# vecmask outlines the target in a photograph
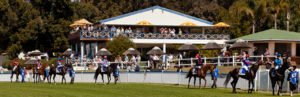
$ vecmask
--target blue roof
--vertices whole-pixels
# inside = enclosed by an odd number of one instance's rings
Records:
[[[151,10],[156,9],[161,9],[165,11],[169,11],[168,12],[176,14],[182,16],[198,21],[206,23],[211,25],[214,23],[201,19],[200,19],[196,17],[195,17],[182,13],[172,10],[159,6],[154,6],[152,7],[151,7],[144,9],[132,12],[118,16],[106,19],[99,21],[99,23],[101,23],[111,21],[117,19],[118,19],[129,16],[140,13]]]

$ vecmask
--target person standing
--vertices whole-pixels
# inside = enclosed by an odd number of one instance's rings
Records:
[[[15,62],[13,62],[13,67],[14,65],[13,70],[14,72],[15,70],[19,65],[18,59],[16,58],[15,57]]]
[[[25,81],[26,70],[25,69],[27,68],[23,67],[25,68],[21,68],[21,73],[22,79],[22,83],[26,82]]]
[[[287,79],[289,81],[290,85],[290,95],[293,96],[293,91],[297,89],[298,85],[298,80],[299,74],[296,70],[296,66],[294,64],[294,66],[290,68],[290,72]]]
[[[219,68],[218,70],[217,65],[214,65],[214,70],[212,74],[213,86],[212,84],[211,88],[217,88],[216,81],[217,83],[217,79],[219,75]]]
[[[38,59],[36,63],[37,66],[36,71],[37,73],[38,69],[40,69],[42,66],[42,62],[41,64],[40,59]]]
[[[56,69],[60,74],[61,70],[61,69],[63,66],[61,62],[61,58],[59,57],[57,63],[57,67]]]

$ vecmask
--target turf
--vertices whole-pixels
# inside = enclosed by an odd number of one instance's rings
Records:
[[[211,88],[199,89],[194,88],[192,89],[187,89],[186,86],[171,85],[153,84],[128,83],[123,83],[115,85],[116,84],[105,85],[101,84],[95,85],[91,83],[75,83],[74,85],[66,84],[55,84],[57,85],[51,84],[52,85],[39,83],[40,84],[28,83],[18,83],[0,82],[0,96],[3,97],[270,97],[272,93],[260,93],[254,92],[253,94],[249,94],[245,91],[240,91],[236,94],[231,93],[231,89],[209,89]],[[284,96],[288,96],[287,94]],[[298,96],[300,95],[296,95],[296,97]]]

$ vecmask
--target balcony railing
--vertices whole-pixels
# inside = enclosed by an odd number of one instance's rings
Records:
[[[178,34],[170,34],[152,33],[127,33],[125,34],[121,34],[133,39],[190,39],[207,40],[230,40],[230,35],[228,34],[202,34],[194,33]],[[112,38],[116,36],[117,36],[117,34],[112,32],[106,32],[88,31],[84,31],[80,32],[80,38]]]

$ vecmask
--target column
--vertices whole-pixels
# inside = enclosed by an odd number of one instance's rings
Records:
[[[84,43],[82,41],[80,45],[81,46],[80,50],[81,48],[80,61],[81,64],[79,65],[84,65],[82,64],[83,60],[84,50]]]
[[[205,33],[205,29],[203,27],[202,29],[202,35],[206,34]]]
[[[268,48],[270,55],[274,55],[275,51],[275,42],[269,42],[268,44]]]
[[[71,54],[73,54],[73,47],[71,43],[70,47],[71,51]]]
[[[254,48],[250,48],[252,49],[248,49],[248,54],[251,56],[255,55],[253,54],[254,50]],[[249,46],[254,47],[254,43],[250,42],[252,43],[249,42],[249,44],[248,42]]]
[[[163,52],[166,53],[166,43],[163,43]]]
[[[95,55],[97,54],[98,50],[98,42],[95,42]],[[96,57],[97,57],[98,56],[96,56]]]
[[[296,42],[292,42],[291,45],[291,56],[296,56]]]

